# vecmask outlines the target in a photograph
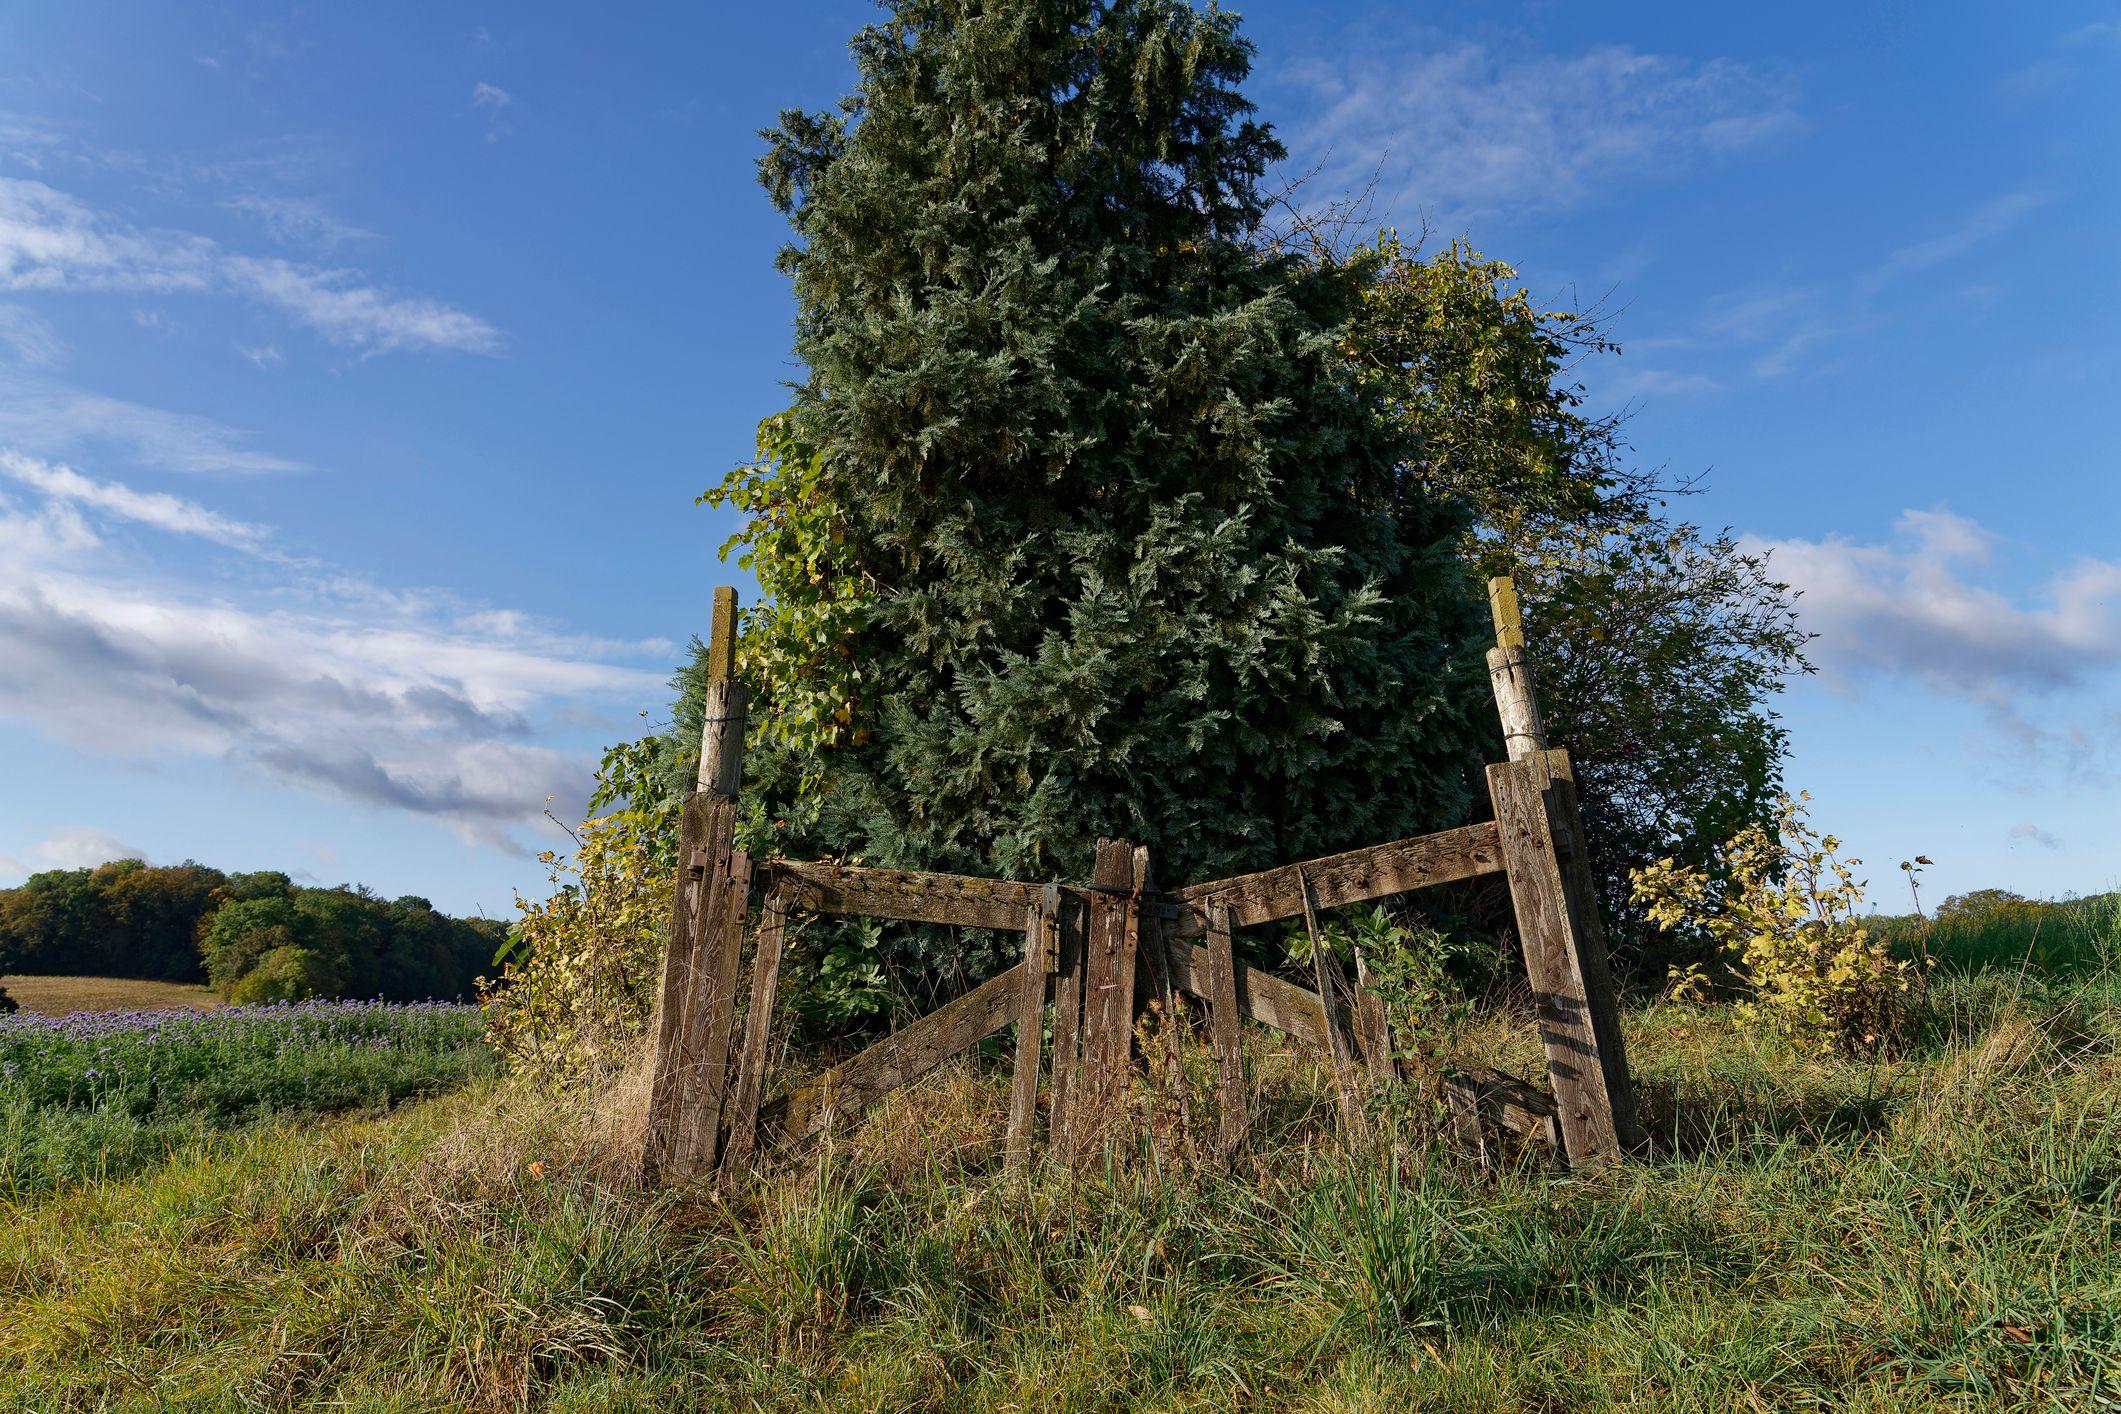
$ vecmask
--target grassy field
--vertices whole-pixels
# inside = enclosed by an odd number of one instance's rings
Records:
[[[215,1008],[222,1000],[207,987],[188,984],[135,979],[63,976],[38,976],[17,974],[0,977],[0,986],[25,1010],[55,1017],[74,1012],[165,1009],[175,1007]]]
[[[377,1118],[244,1125],[126,1177],[19,1195],[0,1217],[0,1406],[48,1409],[345,1405],[367,1409],[1720,1409],[2095,1408],[2121,1401],[2121,1054],[2121,973],[2106,963],[2043,976],[1997,951],[1941,973],[1910,1051],[1885,1063],[1806,1058],[1732,1029],[1728,1010],[1667,1003],[1632,1010],[1626,1026],[1661,1152],[1605,1172],[1478,1171],[1405,1113],[1390,1152],[1349,1153],[1333,1137],[1329,1091],[1308,1061],[1261,1046],[1257,1142],[1235,1171],[1163,1171],[1147,1149],[1115,1152],[1088,1175],[1045,1169],[1015,1181],[998,1169],[1006,1077],[969,1067],[937,1075],[828,1150],[722,1192],[647,1195],[629,1183],[631,1096],[560,1100],[493,1079]],[[1531,1070],[1526,1028],[1492,1017],[1457,1038],[1467,1055]]]
[[[294,1005],[79,1013],[54,1018],[27,1011],[0,1018],[0,1198],[17,1198],[153,1168],[176,1150],[231,1132],[348,1110],[370,1109],[447,1090],[493,1068],[476,1008],[458,1005],[312,1002]]]

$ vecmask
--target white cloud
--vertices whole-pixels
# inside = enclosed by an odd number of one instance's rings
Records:
[[[102,829],[85,825],[68,825],[53,830],[43,839],[29,846],[23,856],[0,853],[0,876],[19,877],[46,870],[64,870],[90,868],[119,859],[144,859],[144,852]]]
[[[600,703],[617,712],[660,697],[668,643],[616,644],[575,636],[504,611],[462,606],[447,598],[382,590],[262,547],[266,533],[185,501],[93,479],[16,456],[2,463],[14,485],[42,499],[30,506],[0,496],[0,713],[28,722],[49,737],[106,754],[213,757],[341,798],[438,820],[469,839],[517,849],[516,830],[538,819],[551,796],[566,810],[580,806],[590,784],[593,752],[569,743],[564,719]],[[248,550],[244,576],[218,579],[211,591],[158,577],[138,545],[103,547],[96,517]],[[656,670],[613,660],[657,659]]]
[[[1365,188],[1382,153],[1378,195],[1387,212],[1423,212],[1453,230],[1474,215],[1573,208],[1623,185],[1667,180],[1678,171],[1732,159],[1787,137],[1802,128],[1787,84],[1730,60],[1695,62],[1606,44],[1572,56],[1501,53],[1477,42],[1442,41],[1430,33],[1338,33],[1331,58],[1309,58],[1280,75],[1306,91],[1319,110],[1314,117],[1285,129],[1284,136],[1301,165],[1322,164],[1327,186],[1342,190]]]
[[[432,299],[393,293],[366,282],[357,271],[323,268],[232,253],[206,237],[175,231],[140,231],[105,217],[45,183],[0,177],[0,289],[114,292],[142,294],[221,293],[251,298],[274,307],[336,344],[371,352],[414,348],[491,354],[502,346],[501,333],[479,317]]]
[[[279,307],[335,344],[372,351],[432,348],[478,353],[495,353],[503,345],[499,332],[477,316],[434,300],[390,294],[363,283],[354,271],[315,269],[275,258],[228,257],[223,263],[233,285]]]
[[[1798,590],[1802,625],[1818,635],[1809,652],[1829,683],[1853,689],[1876,677],[1912,681],[1944,698],[1978,706],[1986,733],[1973,739],[1976,757],[1995,756],[2005,765],[1999,780],[2012,789],[2025,788],[2033,768],[2055,768],[2076,786],[2109,780],[2121,714],[2113,709],[2117,676],[2121,676],[2121,562],[2084,558],[2051,571],[2028,591],[2006,592],[1982,581],[2016,565],[1996,562],[2005,543],[1971,519],[1941,510],[1903,512],[1888,543],[1744,537],[1747,551],[1771,553],[1774,573]]]
[[[10,451],[0,451],[0,473],[42,492],[49,500],[93,508],[167,533],[200,537],[233,548],[254,549],[265,540],[263,528],[232,520],[196,504],[165,493],[142,492],[120,484],[93,480],[64,465],[54,465]]]
[[[1799,605],[1806,627],[1820,635],[1814,653],[1823,665],[1850,676],[1884,672],[1912,677],[1944,692],[2000,704],[2017,693],[2078,687],[2121,664],[2121,562],[2083,559],[2053,574],[2031,596],[2013,597],[1971,578],[1993,562],[1997,539],[1976,522],[1944,510],[1903,512],[1892,543],[1860,544],[1841,538],[1748,540],[1749,549],[1773,551],[1775,572],[1804,593]]]

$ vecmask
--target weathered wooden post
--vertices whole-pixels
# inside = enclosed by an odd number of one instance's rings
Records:
[[[1060,896],[1052,995],[1054,1011],[1054,1036],[1049,1105],[1049,1145],[1061,1154],[1070,1153],[1076,1109],[1074,1102],[1082,1071],[1082,1030],[1089,909],[1079,901],[1078,891],[1070,890]]]
[[[1510,760],[1487,768],[1500,842],[1529,978],[1538,1001],[1541,1038],[1549,1065],[1566,1155],[1574,1163],[1606,1161],[1642,1144],[1642,1139],[1575,790],[1573,770],[1566,752],[1547,748],[1526,651],[1514,583],[1504,576],[1489,582],[1498,644],[1487,656]]]
[[[1496,645],[1486,656],[1504,735],[1507,758],[1513,762],[1534,751],[1545,750],[1547,743],[1522,632],[1521,611],[1513,580],[1507,576],[1490,578],[1488,585],[1491,613],[1496,629]]]
[[[1071,1150],[1085,1153],[1120,1109],[1131,1066],[1140,932],[1139,890],[1143,881],[1136,870],[1146,868],[1146,853],[1124,840],[1100,841],[1094,862],[1082,981],[1081,1060],[1069,1100],[1068,1137]]]
[[[750,870],[749,858],[734,848],[735,799],[741,780],[747,693],[734,674],[736,595],[733,588],[719,587],[714,595],[698,788],[684,806],[669,938],[652,1035],[650,1098],[642,1158],[644,1174],[650,1182],[687,1182],[711,1172],[717,1160],[734,1025],[734,1004]]]
[[[1318,923],[1313,888],[1300,866],[1297,871],[1304,922],[1312,953],[1314,975],[1321,1003],[1323,1039],[1334,1071],[1344,1130],[1351,1139],[1366,1133],[1367,1126],[1349,1040],[1341,1019],[1342,999],[1348,994],[1345,980]]]
[[[1225,1163],[1233,1159],[1243,1143],[1250,1117],[1242,1059],[1242,1022],[1237,987],[1237,967],[1228,908],[1220,899],[1210,898],[1204,907],[1208,980],[1207,994],[1218,1066],[1218,1155]]]
[[[1026,910],[1023,970],[1017,1001],[1017,1035],[1005,1153],[1009,1167],[1020,1170],[1028,1163],[1031,1153],[1046,999],[1052,974],[1056,972],[1060,894],[1059,886],[1049,884],[1042,890],[1038,904]]]

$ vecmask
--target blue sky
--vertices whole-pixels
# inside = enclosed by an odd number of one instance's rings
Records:
[[[125,5],[86,0],[0,12],[0,882],[121,852],[354,881],[497,914],[542,883],[543,811],[578,807],[598,747],[658,720],[681,643],[702,625],[729,523],[691,500],[739,458],[791,372],[789,295],[771,260],[784,230],[753,183],[754,131],[784,106],[826,106],[849,85],[845,42],[870,6]],[[1925,851],[1934,892],[1995,884],[2047,895],[2121,885],[2121,458],[2116,438],[2121,190],[2121,7],[1261,4],[1239,7],[1261,55],[1251,92],[1322,194],[1375,182],[1378,220],[1472,239],[1548,300],[1603,305],[1626,351],[1583,370],[1597,407],[1629,410],[1638,457],[1708,483],[1685,512],[1767,546],[1803,598],[1821,672],[1787,694],[1797,783],[1898,904],[1897,859]]]

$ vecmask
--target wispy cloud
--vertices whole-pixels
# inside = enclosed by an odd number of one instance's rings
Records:
[[[1625,185],[1667,181],[1681,171],[1730,160],[1781,142],[1803,128],[1789,82],[1724,58],[1696,61],[1606,44],[1571,55],[1513,53],[1424,31],[1388,28],[1337,33],[1329,57],[1306,57],[1276,75],[1303,91],[1316,112],[1283,132],[1300,164],[1321,164],[1328,188],[1362,189],[1376,173],[1380,203],[1403,220],[1422,213],[1450,230],[1486,214],[1518,215],[1578,207]]]
[[[195,503],[165,493],[140,491],[118,483],[94,480],[64,465],[56,465],[12,451],[0,451],[0,474],[40,491],[47,499],[100,510],[114,516],[172,534],[200,537],[235,549],[255,549],[267,538],[263,528],[224,517]]]
[[[284,245],[292,245],[330,252],[345,244],[381,239],[377,233],[344,220],[314,197],[258,192],[241,192],[223,201],[222,206],[256,221],[272,239]]]
[[[2032,843],[2049,850],[2058,850],[2062,848],[2062,842],[2060,838],[2032,823],[2028,822],[2012,826],[2007,835],[2013,841],[2024,841]]]
[[[1778,379],[1834,367],[1833,351],[1854,336],[1886,325],[1892,317],[1885,293],[1896,282],[1943,269],[2012,231],[2051,199],[2044,191],[2018,190],[1988,200],[1936,232],[1896,248],[1865,270],[1845,280],[1812,285],[1733,292],[1709,302],[1690,329],[1631,342],[1632,351],[1651,354],[1684,353],[1696,363],[1711,360],[1756,379]],[[1677,375],[1651,366],[1601,380],[1602,391],[1619,396],[1712,391],[1725,382],[1694,367]],[[1993,284],[1977,283],[1943,293],[1925,291],[1928,305],[1951,298],[1976,311],[1994,303],[2000,293]]]
[[[594,752],[568,743],[569,721],[599,708],[613,717],[660,694],[669,643],[612,644],[576,636],[520,615],[459,604],[447,597],[383,591],[294,556],[260,552],[267,533],[188,501],[93,478],[15,454],[0,462],[8,484],[33,496],[25,503],[0,494],[0,711],[81,748],[125,757],[146,750],[213,757],[350,800],[439,820],[467,838],[519,851],[518,829],[537,821],[549,796],[578,808],[588,789]],[[105,546],[98,527],[115,521],[243,549],[250,571],[206,591],[156,576],[140,545]],[[645,656],[655,668],[626,665]]]
[[[135,465],[191,473],[267,473],[303,470],[304,462],[251,447],[248,435],[209,417],[160,409],[79,389],[43,372],[0,365],[0,444],[45,457],[76,457],[92,452],[114,451]]]
[[[503,120],[502,113],[513,105],[515,100],[509,92],[494,84],[482,81],[475,85],[470,100],[472,107],[486,114],[487,122],[486,138],[488,142],[498,141],[512,132],[512,127]]]
[[[60,362],[66,352],[64,344],[49,321],[30,309],[19,305],[0,305],[0,347],[17,363],[47,367]]]
[[[1600,390],[1607,395],[1623,400],[1647,397],[1672,396],[1716,392],[1724,385],[1706,374],[1645,367],[1614,372],[1600,378]]]
[[[1895,250],[1865,281],[1868,288],[1875,289],[1897,276],[1938,266],[1966,254],[1989,241],[2010,231],[2051,198],[2044,192],[2018,190],[1989,201],[1942,232]]]
[[[231,294],[273,306],[335,344],[368,352],[416,349],[493,353],[503,345],[499,331],[479,317],[436,300],[394,293],[370,283],[358,271],[325,268],[230,252],[208,237],[178,231],[137,229],[105,216],[43,182],[0,177],[0,290],[112,292],[155,295],[212,293]]]

